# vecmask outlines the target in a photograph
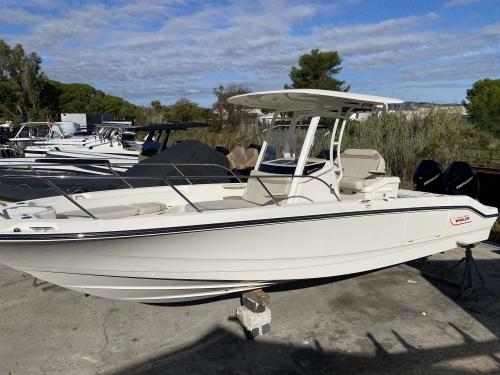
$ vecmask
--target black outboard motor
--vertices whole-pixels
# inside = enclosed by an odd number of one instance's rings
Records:
[[[416,190],[418,191],[435,193],[439,194],[443,193],[443,174],[444,174],[442,166],[434,160],[425,159],[420,162],[415,170],[413,177],[413,182]]]
[[[449,165],[444,174],[443,179],[444,193],[451,195],[466,195],[476,199],[479,197],[479,180],[477,174],[469,164],[465,162],[456,161]]]

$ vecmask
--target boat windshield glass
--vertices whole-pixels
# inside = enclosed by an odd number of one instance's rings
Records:
[[[310,120],[306,118],[302,120],[302,123],[294,126],[289,126],[290,122],[283,124],[277,121],[276,125],[265,132],[265,138],[267,145],[260,165],[259,170],[263,172],[278,174],[294,174],[305,138]],[[321,168],[329,158],[329,153],[331,133],[331,125],[320,123],[315,134],[314,141],[308,156],[303,174],[309,174]]]
[[[35,126],[25,125],[19,132],[17,136],[17,138],[44,138],[48,135],[49,131],[49,129],[48,125],[39,126]]]

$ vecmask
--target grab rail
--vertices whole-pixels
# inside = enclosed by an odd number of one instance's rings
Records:
[[[108,167],[111,173],[118,177],[122,177],[113,170],[112,167],[143,166],[171,166],[192,186],[192,181],[188,179],[197,177],[195,176],[187,176],[177,167],[188,166],[216,167],[222,169],[238,180],[239,182],[243,182],[240,178],[247,178],[244,176],[238,175],[228,168],[218,164],[208,163],[172,163],[150,162],[142,164],[140,163],[132,163],[124,161],[122,162],[110,162],[106,158],[101,161],[94,161],[87,163],[69,163],[63,162],[59,163],[55,162],[47,163],[34,162],[18,163],[7,165],[0,164],[0,169],[18,169],[27,168],[33,171],[32,167],[36,166],[38,170],[42,170],[47,167],[51,167],[72,166],[76,167],[95,166]],[[133,185],[128,187],[133,188]],[[123,182],[128,185],[124,180]],[[1,177],[7,177],[5,176],[0,176]]]
[[[170,176],[166,177],[130,176],[102,176],[104,175],[94,176],[42,175],[37,174],[33,175],[6,175],[0,176],[0,178],[24,178],[28,179],[39,178],[52,188],[53,188],[92,219],[98,218],[81,205],[66,192],[49,180],[53,179],[68,180],[75,179],[82,180],[97,180],[101,181],[102,179],[111,180],[160,180],[164,182],[185,201],[199,213],[204,211],[193,202],[174,185],[170,180],[183,180],[187,178],[196,179],[227,179],[229,175],[194,176]],[[327,187],[330,193],[334,195],[339,199],[334,189],[329,184],[319,177],[307,175],[266,175],[265,176],[249,175],[244,178],[256,178],[276,206],[280,206],[279,201],[264,184],[261,179],[275,178],[304,178],[317,180]]]

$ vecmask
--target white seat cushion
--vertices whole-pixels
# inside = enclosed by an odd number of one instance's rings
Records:
[[[242,199],[226,199],[222,200],[206,201],[196,202],[193,203],[202,211],[213,210],[236,209],[241,208],[246,208],[257,207],[258,205],[254,203],[246,201]],[[185,205],[185,212],[195,212],[196,210],[190,205]]]
[[[53,207],[49,206],[22,205],[12,207],[8,206],[6,209],[2,210],[2,214],[5,218],[9,219],[14,218],[23,218],[34,217],[40,219],[56,219],[56,213]]]
[[[99,219],[114,219],[140,215],[160,213],[166,211],[167,208],[165,204],[156,202],[142,202],[140,203],[136,203],[129,205],[125,205],[107,206],[88,209],[89,212]],[[62,215],[69,217],[88,217],[82,210],[75,210],[73,211],[63,212]]]
[[[139,215],[140,209],[130,206],[122,205],[118,205],[116,206],[110,206],[100,207],[88,209],[89,212],[96,217],[100,219],[114,219]],[[64,215],[70,217],[88,217],[83,211],[79,210],[63,212]]]
[[[366,187],[371,185],[377,181],[376,179],[367,179],[352,177],[342,177],[342,178],[339,185],[340,185],[341,190],[343,188],[353,190],[361,190]]]
[[[156,202],[145,202],[143,203],[136,203],[130,204],[130,206],[138,209],[140,215],[157,213],[164,212],[167,208],[165,204]]]

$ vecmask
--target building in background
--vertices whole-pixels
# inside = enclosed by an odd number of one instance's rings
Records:
[[[114,121],[114,114],[110,113],[61,113],[61,121],[63,122],[67,121],[76,123],[80,125],[80,130],[82,133],[91,134],[96,124],[100,124],[104,122]]]

